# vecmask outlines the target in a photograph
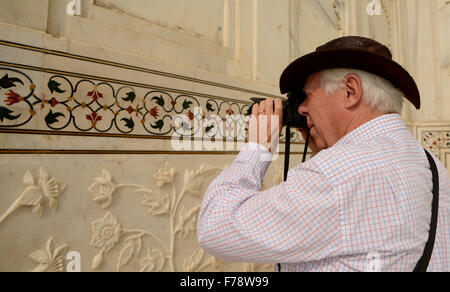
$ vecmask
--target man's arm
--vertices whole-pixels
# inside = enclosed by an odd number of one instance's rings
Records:
[[[340,231],[337,201],[332,187],[321,173],[316,170],[312,161],[300,165],[290,171],[287,181],[266,191],[260,191],[264,176],[270,163],[264,156],[269,154],[266,148],[256,144],[247,144],[230,167],[222,172],[209,187],[203,200],[198,222],[198,239],[202,247],[211,254],[223,260],[237,262],[301,262],[321,259],[325,257],[338,255],[340,250]]]

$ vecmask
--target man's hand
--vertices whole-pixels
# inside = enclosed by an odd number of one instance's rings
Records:
[[[277,148],[282,128],[283,114],[283,107],[281,99],[276,99],[274,103],[271,97],[258,104],[255,104],[252,109],[252,115],[249,126],[249,135],[248,142],[255,142],[262,145],[272,152],[272,150]]]

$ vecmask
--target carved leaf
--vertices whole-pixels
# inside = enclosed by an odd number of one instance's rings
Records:
[[[155,192],[155,194],[152,190],[148,189],[140,189],[135,191],[137,193],[141,193],[145,195],[144,199],[141,203],[144,207],[148,207],[148,212],[153,215],[158,215],[165,214],[169,212],[169,197],[167,194],[163,194],[159,192]]]
[[[49,205],[53,212],[56,212],[57,210],[58,205],[58,201],[56,199],[52,198],[50,198],[49,201]]]
[[[195,197],[199,197],[203,196],[204,192],[205,192],[207,187],[213,179],[214,179],[219,175],[222,170],[220,169],[211,167],[206,165],[202,165],[199,170],[186,170],[184,178],[184,191],[189,194]]]
[[[30,206],[34,206],[40,203],[43,197],[43,194],[41,188],[37,186],[30,186],[25,189],[25,190],[20,196],[18,200],[19,200],[20,205]]]
[[[200,205],[192,209],[188,212],[184,212],[184,208],[182,205],[181,208],[179,219],[179,223],[177,227],[176,226],[175,234],[177,234],[177,238],[182,240],[188,238],[194,237],[196,234],[197,223],[198,213],[200,209]]]
[[[140,261],[141,263],[141,267],[140,272],[157,272],[161,271],[164,265],[165,259],[165,258],[163,254],[159,249],[153,248],[148,248],[147,251],[147,256]]]
[[[166,162],[164,167],[158,170],[153,176],[157,183],[157,186],[160,187],[164,186],[167,183],[173,183],[175,175],[176,175],[176,169],[174,168],[170,168],[170,170],[167,162]]]
[[[135,235],[128,237],[125,241],[125,246],[120,253],[118,265],[117,270],[118,268],[118,271],[132,259],[133,255],[137,258],[142,248],[142,240],[140,235]]]
[[[44,251],[42,249],[31,254],[30,255],[31,258],[40,264],[45,265],[49,263],[49,259],[47,253]]]
[[[59,246],[54,250],[52,255],[54,259],[60,256],[60,253],[65,250],[65,249],[69,247],[68,246],[69,245],[65,244]]]
[[[203,249],[200,249],[195,252],[188,258],[184,260],[184,271],[187,272],[195,272],[198,268],[199,267],[202,260],[205,252]]]
[[[31,175],[30,171],[27,171],[24,176],[23,181],[25,185],[30,186],[35,185],[35,178]]]
[[[120,253],[118,261],[117,271],[121,271],[119,270],[130,261],[135,251],[134,250],[134,246],[132,242],[131,241],[127,243],[126,243],[124,248]]]
[[[43,213],[43,209],[40,204],[38,204],[32,208],[32,213],[33,213],[39,216],[40,217],[42,217]]]

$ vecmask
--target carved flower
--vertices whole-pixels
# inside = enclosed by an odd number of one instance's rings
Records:
[[[54,178],[49,178],[49,176],[46,170],[42,168],[40,168],[40,175],[39,184],[42,190],[44,195],[49,201],[49,205],[53,211],[57,211],[57,203],[58,203],[57,199],[60,195],[63,190],[65,189],[66,185],[59,180]]]
[[[28,170],[24,176],[23,181],[26,186],[27,186],[23,192],[3,215],[0,219],[0,223],[1,223],[16,210],[23,206],[28,206],[33,207],[32,212],[42,216],[43,212],[42,204],[46,197],[49,201],[49,205],[54,212],[57,208],[57,199],[66,186],[66,185],[59,180],[54,178],[50,179],[48,174],[42,167],[40,170],[40,176],[39,183],[35,183],[37,182]]]
[[[105,216],[93,222],[92,223],[93,235],[90,244],[94,246],[102,249],[105,253],[109,251],[119,240],[121,236],[122,232],[122,228],[121,226],[111,213],[107,212]]]
[[[107,208],[111,204],[112,200],[112,195],[116,188],[116,185],[112,181],[112,176],[107,170],[103,170],[101,176],[94,179],[95,182],[91,185],[88,189],[92,196],[94,201],[101,203],[103,208]]]
[[[64,272],[64,266],[62,257],[60,255],[61,252],[69,246],[66,244],[61,245],[54,248],[55,245],[53,237],[51,237],[47,242],[45,250],[40,250],[30,254],[30,257],[40,265],[34,269],[33,272]]]
[[[154,179],[156,180],[158,188],[159,187],[161,187],[167,183],[173,183],[176,172],[175,168],[168,168],[168,164],[167,161],[164,167],[164,168],[158,170],[158,172],[153,175]]]
[[[140,272],[158,272],[162,270],[165,260],[165,258],[161,251],[155,248],[148,248],[147,251],[147,256],[141,260],[140,259],[141,267]]]
[[[217,272],[225,272],[226,266],[227,268],[227,263],[214,257],[212,257],[210,261],[211,263],[212,268]]]

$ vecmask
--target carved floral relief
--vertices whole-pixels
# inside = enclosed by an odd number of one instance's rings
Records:
[[[65,271],[63,258],[62,254],[65,252],[68,247],[68,244],[57,245],[53,237],[50,237],[46,244],[45,250],[39,250],[34,252],[29,256],[39,265],[31,272],[61,272]]]
[[[26,187],[25,189],[12,204],[0,218],[0,224],[13,213],[20,208],[26,206],[32,208],[32,212],[41,217],[43,214],[46,202],[53,212],[57,212],[58,202],[58,198],[67,185],[60,180],[55,178],[51,178],[46,170],[41,167],[40,170],[40,177],[37,181],[29,171],[26,172],[23,178],[23,182]]]
[[[150,189],[144,186],[132,184],[118,184],[114,183],[111,175],[107,170],[103,170],[101,176],[97,177],[88,189],[92,199],[106,209],[112,204],[115,191],[120,188],[131,188],[134,193],[142,198],[141,204],[151,216],[166,216],[170,241],[166,242],[149,230],[135,229],[129,229],[121,225],[111,212],[107,212],[104,217],[92,222],[92,236],[90,244],[100,249],[99,253],[92,259],[92,269],[100,269],[105,257],[112,248],[121,248],[115,270],[119,271],[132,260],[139,261],[140,265],[140,271],[162,271],[167,263],[167,269],[171,271],[182,269],[186,271],[200,271],[206,267],[210,267],[220,270],[224,268],[225,263],[221,263],[217,260],[206,259],[205,252],[200,248],[192,251],[189,257],[185,258],[183,262],[183,267],[177,267],[174,256],[175,242],[195,239],[198,213],[200,209],[200,205],[189,208],[181,203],[185,195],[200,199],[209,183],[220,173],[221,169],[202,164],[199,169],[185,170],[182,190],[178,191],[174,181],[177,171],[167,163],[155,173],[153,177],[159,190]],[[166,185],[172,188],[172,193],[165,193],[160,189]],[[146,242],[146,238],[152,239]]]

